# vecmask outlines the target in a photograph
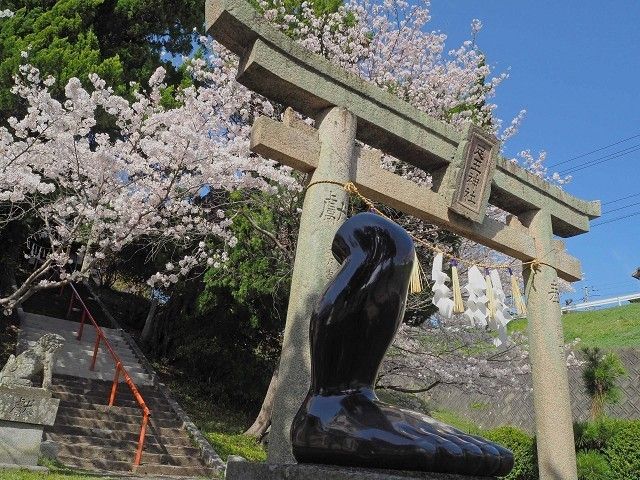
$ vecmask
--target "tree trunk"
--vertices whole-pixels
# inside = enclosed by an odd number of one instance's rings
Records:
[[[591,420],[595,421],[602,417],[604,413],[605,402],[606,402],[605,396],[601,388],[597,386],[597,390],[591,399]]]
[[[3,249],[0,259],[0,290],[3,295],[8,295],[12,293],[17,289],[16,272],[25,247],[26,237],[26,230],[24,224],[19,219],[11,222],[6,226],[2,236]]]
[[[152,298],[151,303],[148,314],[146,318],[144,326],[141,335],[141,340],[145,343],[150,343],[152,339],[155,330],[156,318],[156,314],[157,308],[159,303],[157,298]]]
[[[80,271],[83,274],[88,270],[93,260],[93,256],[91,251],[97,239],[97,236],[95,230],[95,223],[92,223],[91,228],[89,233],[89,237],[85,245],[84,255]]]
[[[260,411],[254,422],[244,433],[255,437],[259,440],[262,440],[266,434],[267,430],[271,423],[271,418],[278,376],[278,368],[276,368],[273,374]]]

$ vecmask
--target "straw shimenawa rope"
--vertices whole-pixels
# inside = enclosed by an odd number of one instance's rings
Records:
[[[515,259],[508,263],[500,264],[492,264],[472,261],[458,257],[448,252],[440,246],[424,240],[408,232],[415,242],[436,253],[441,253],[445,257],[456,262],[458,264],[464,264],[470,267],[474,265],[482,269],[502,269],[511,270],[516,260]],[[328,180],[319,180],[309,183],[306,187],[307,190],[315,185],[322,184],[330,184],[339,186],[344,189],[347,193],[359,199],[372,211],[392,221],[394,221],[379,210],[371,200],[360,193],[353,182],[346,183]],[[546,263],[539,258],[536,258],[529,261],[522,262],[522,266],[529,265],[533,271],[539,270],[542,265],[555,269],[553,265]]]

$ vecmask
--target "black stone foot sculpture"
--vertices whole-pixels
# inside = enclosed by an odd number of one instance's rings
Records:
[[[312,377],[310,390],[292,424],[291,433],[294,457],[300,462],[378,468],[440,472],[486,476],[507,475],[514,465],[511,451],[479,437],[471,436],[424,415],[381,403],[376,397],[373,387],[381,362],[402,321],[414,258],[413,241],[402,228],[392,222],[372,213],[361,213],[345,222],[335,236],[332,247],[333,256],[343,265],[323,294],[312,316],[310,331],[312,366]]]

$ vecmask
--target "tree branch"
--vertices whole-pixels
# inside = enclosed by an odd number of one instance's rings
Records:
[[[404,393],[409,393],[413,394],[422,393],[426,392],[434,388],[442,382],[438,380],[425,387],[421,388],[413,389],[405,388],[397,386],[377,386],[378,389],[385,390],[390,390],[399,392]]]
[[[252,218],[244,212],[240,212],[249,222],[253,227],[253,228],[267,237],[282,251],[289,260],[291,260],[291,254],[285,246],[280,243],[274,234],[262,228],[258,225],[256,223]]]

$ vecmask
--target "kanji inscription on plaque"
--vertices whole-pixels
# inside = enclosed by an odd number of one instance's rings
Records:
[[[59,405],[59,400],[51,398],[51,393],[43,389],[31,387],[13,386],[9,387],[10,386],[0,386],[0,421],[7,421],[32,424],[37,425],[53,425]]]
[[[451,208],[455,212],[477,222],[481,222],[484,216],[490,190],[492,173],[495,169],[495,161],[494,150],[495,144],[492,140],[475,129],[472,129],[466,145],[464,163]]]

